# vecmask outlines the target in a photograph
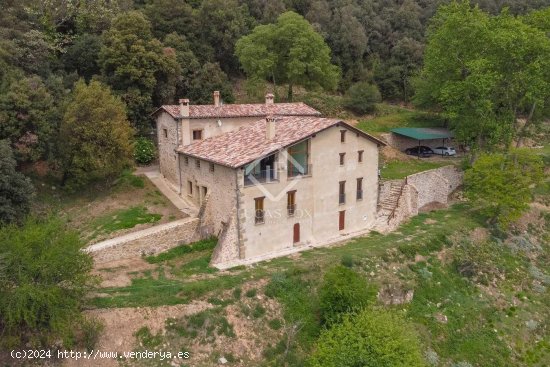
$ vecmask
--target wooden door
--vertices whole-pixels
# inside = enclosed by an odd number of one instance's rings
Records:
[[[339,230],[343,230],[345,227],[345,211],[340,211],[339,214]]]
[[[299,223],[295,223],[293,229],[293,242],[294,244],[300,242],[300,225]]]

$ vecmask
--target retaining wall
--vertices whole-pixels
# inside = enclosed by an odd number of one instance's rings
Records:
[[[176,246],[197,241],[201,238],[198,218],[188,218],[183,220],[149,228],[143,231],[131,233],[127,235],[90,246],[85,250],[93,256],[96,263],[99,263],[128,258],[145,255],[150,255],[165,251]]]

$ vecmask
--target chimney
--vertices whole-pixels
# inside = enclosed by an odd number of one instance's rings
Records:
[[[266,117],[266,139],[270,141],[274,139],[276,134],[276,128],[275,123],[276,125],[275,118],[271,115]]]
[[[265,103],[266,105],[273,104],[274,102],[274,95],[272,93],[268,93],[267,95],[266,93],[265,99]]]
[[[218,107],[220,104],[220,92],[218,91],[214,91],[213,94],[214,106]]]
[[[179,103],[180,113],[181,117],[189,117],[189,99],[179,99]]]

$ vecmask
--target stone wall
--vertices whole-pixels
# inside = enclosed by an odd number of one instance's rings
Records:
[[[177,146],[178,134],[176,121],[167,112],[163,112],[158,115],[156,120],[157,128],[158,148],[160,172],[166,178],[168,182],[175,187],[179,187],[179,174],[177,170],[177,154],[174,152]]]
[[[411,175],[407,177],[407,184],[414,186],[418,193],[418,207],[419,209],[427,204],[435,202],[443,204],[447,204],[448,196],[461,185],[463,178],[463,172],[459,171],[455,166],[446,166],[439,168],[421,172]]]
[[[198,218],[187,218],[187,219],[158,226],[163,229],[157,230],[153,227],[143,231],[133,233],[129,236],[127,241],[122,240],[109,247],[93,250],[93,246],[88,249],[92,255],[96,263],[100,263],[139,256],[159,253],[167,250],[182,244],[192,243],[201,239]]]

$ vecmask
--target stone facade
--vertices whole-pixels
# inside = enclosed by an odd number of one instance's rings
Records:
[[[178,130],[177,125],[172,116],[165,112],[161,112],[157,117],[157,126],[158,148],[160,172],[169,183],[175,187],[179,187],[178,157],[175,151],[177,147],[178,137]]]

